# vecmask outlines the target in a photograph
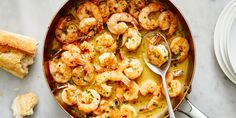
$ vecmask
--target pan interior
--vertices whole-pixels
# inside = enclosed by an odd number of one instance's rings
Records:
[[[60,18],[67,15],[75,12],[74,10],[81,4],[85,2],[82,0],[81,1],[75,0],[70,0],[61,8],[52,21],[45,39],[44,52],[44,56],[43,63],[45,76],[52,93],[55,97],[60,106],[70,115],[74,117],[84,117],[86,114],[80,111],[76,105],[72,106],[67,105],[62,101],[61,96],[62,89],[56,89],[66,84],[62,84],[55,82],[55,81],[50,73],[49,66],[49,61],[52,60],[53,56],[63,45],[62,43],[58,42],[56,38],[55,33],[56,26]],[[171,11],[178,17],[179,25],[176,35],[182,36],[187,39],[190,46],[187,59],[180,63],[172,63],[171,66],[170,71],[173,70],[180,69],[184,71],[184,74],[176,79],[180,80],[183,85],[183,88],[180,94],[176,97],[171,99],[175,111],[179,105],[188,93],[191,85],[194,67],[194,48],[192,36],[188,26],[185,20],[181,14],[175,6],[169,1],[164,0],[160,0],[160,3],[167,9]],[[136,80],[137,84],[139,85],[149,78],[161,85],[161,80],[160,76],[156,75],[149,70],[142,59],[142,55],[145,50],[147,45],[144,39],[142,43],[136,52],[130,52],[126,54],[129,56],[138,58],[141,62],[144,68],[144,70],[140,78]],[[168,115],[167,109],[165,101],[163,101],[159,109],[154,110],[148,113],[139,114],[140,117],[144,117],[148,116],[150,117],[163,116]],[[148,101],[145,99],[151,99],[151,96],[147,97],[142,95],[137,101],[127,102],[126,104],[134,104],[133,103],[138,106],[135,108],[138,108],[144,104],[148,104],[140,101]],[[141,30],[140,32],[143,36],[149,32],[146,30]],[[174,37],[167,39],[170,44]],[[70,84],[74,82],[69,81]],[[141,104],[135,104],[139,102]],[[92,114],[87,114],[88,116]]]

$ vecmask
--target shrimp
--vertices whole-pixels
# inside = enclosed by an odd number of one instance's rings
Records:
[[[117,47],[117,43],[115,39],[114,39],[110,33],[106,32],[101,34],[95,38],[95,50],[100,53],[109,52],[115,52],[115,51]]]
[[[103,53],[103,54],[99,56],[99,61],[101,66],[107,68],[116,69],[118,65],[118,62],[116,56],[112,53],[106,52],[108,53]]]
[[[183,70],[177,69],[178,70],[169,71],[167,72],[166,77],[166,82],[168,83],[172,81],[175,77],[179,77],[179,76],[183,75]]]
[[[147,50],[148,57],[150,62],[153,64],[159,66],[157,67],[161,67],[164,63],[168,61],[169,55],[167,50],[165,46],[161,44],[160,44],[156,46],[149,44]]]
[[[148,104],[141,107],[140,111],[148,112],[153,110],[159,107],[162,107],[162,104],[160,104],[161,98],[161,94],[157,95],[159,96],[153,96],[152,98],[148,103]]]
[[[138,23],[136,19],[129,14],[124,12],[120,13],[116,13],[114,14],[108,19],[107,24],[109,31],[114,34],[122,34],[128,29],[128,25],[124,22],[129,22],[133,24],[136,29],[138,29],[137,26],[138,28]]]
[[[101,13],[102,14],[103,22],[104,24],[106,22],[110,15],[109,5],[107,4],[107,0],[99,0],[98,6]]]
[[[129,88],[128,87],[121,83],[118,84],[120,85],[115,88],[115,93],[116,91],[115,95],[120,102],[124,102],[125,100],[124,96],[125,88]]]
[[[100,116],[102,118],[101,116],[106,116],[109,114],[103,115],[101,114],[103,114],[107,111],[109,111],[109,103],[110,101],[106,99],[102,98],[99,105],[97,109],[92,112],[98,116],[99,114]]]
[[[94,46],[90,43],[86,41],[84,41],[80,46],[81,51],[82,55],[82,58],[86,60],[87,61],[91,62],[95,57],[96,52],[95,51]]]
[[[108,86],[107,84],[100,84],[102,85],[96,86],[96,88],[97,92],[101,95],[105,97],[109,97],[111,95],[112,91],[112,86]]]
[[[146,80],[148,81],[144,81],[146,82],[142,84],[140,88],[140,93],[144,96],[145,96],[149,93],[152,93],[154,96],[159,94],[159,89],[160,89],[158,85],[156,84],[157,83],[151,80]]]
[[[118,87],[117,85],[115,92],[116,92],[115,96],[117,97],[120,102],[124,102],[125,100],[128,101],[134,100],[138,98],[139,89],[139,85],[134,81],[130,81],[130,82],[129,86],[125,85],[121,83],[120,83]]]
[[[138,84],[134,81],[131,81],[129,87],[127,86],[125,87],[124,94],[124,98],[129,101],[132,100],[134,100],[138,98],[139,88]]]
[[[76,99],[77,95],[81,92],[80,89],[79,90],[76,86],[72,85],[68,85],[68,87],[63,89],[62,93],[61,94],[62,101],[66,103],[66,104],[72,106],[70,105],[75,105],[77,103]]]
[[[82,66],[79,66],[73,69],[72,74],[72,79],[75,84],[80,86],[84,86],[89,84],[92,80],[94,80],[95,75],[94,74],[95,71],[93,66],[90,62],[86,62],[86,64]]]
[[[140,24],[144,29],[148,30],[152,30],[158,27],[159,26],[158,19],[153,19],[155,18],[150,19],[149,17],[150,13],[155,12],[160,12],[162,10],[162,6],[160,4],[156,3],[151,3],[149,4],[141,10],[138,17]]]
[[[161,94],[160,87],[156,84],[157,83],[151,80],[147,80],[146,82],[141,85],[140,89],[140,93],[145,96],[149,93],[153,95],[153,96],[150,101],[149,101],[147,105],[142,106],[141,111],[151,111],[155,109],[156,108],[157,108],[159,101],[160,103]]]
[[[180,81],[178,80],[173,79],[182,75],[183,75],[183,71],[181,70],[176,70],[172,71],[169,71],[166,76],[167,85],[168,91],[170,97],[174,97],[178,96],[181,92],[182,88],[182,85]],[[162,92],[165,96],[164,91],[164,90],[162,90]]]
[[[128,29],[123,35],[122,40],[122,44],[121,46],[125,45],[127,49],[132,50],[136,50],[139,46],[141,43],[142,39],[141,35],[137,29],[133,28],[128,28]]]
[[[104,90],[99,90],[100,94],[105,95],[103,96],[109,97],[111,92],[111,89],[109,89],[113,86],[108,87],[110,86],[106,85],[106,83],[108,80],[113,81],[122,81],[125,85],[129,86],[130,85],[130,81],[122,72],[116,71],[108,71],[104,72],[100,74],[97,75],[96,80],[97,86],[101,88],[99,89],[103,89]]]
[[[121,115],[122,118],[136,118],[137,116],[137,112],[135,108],[133,106],[129,105],[122,105],[120,109]]]
[[[78,31],[79,31],[78,25],[75,23],[75,19],[72,15],[68,15],[68,16],[60,18],[58,24],[56,26],[55,34],[58,41],[60,41],[62,43],[70,43],[76,41],[80,35]]]
[[[100,74],[98,74],[96,78],[97,84],[101,84],[107,82],[108,80],[113,81],[122,81],[125,85],[129,86],[130,85],[130,81],[122,72],[116,71],[107,71],[105,72],[104,72]]]
[[[125,1],[127,0],[107,0],[107,4],[109,7],[111,14],[123,12],[127,9],[128,5],[129,4]]]
[[[170,48],[173,54],[173,59],[179,62],[181,62],[185,60],[187,58],[189,49],[189,44],[187,40],[185,38],[181,37],[177,37],[173,39],[170,45]]]
[[[102,15],[98,7],[98,6],[91,2],[88,1],[84,3],[85,4],[80,5],[78,9],[77,10],[77,15],[80,21],[85,18],[89,18],[94,17],[99,23],[103,23],[103,20]],[[91,14],[87,14],[90,13],[91,13]],[[92,14],[92,16],[90,15]]]
[[[80,94],[78,94],[77,99],[77,103],[79,110],[84,111],[82,112],[91,113],[89,112],[96,110],[94,109],[98,109],[97,108],[100,103],[101,97],[97,92],[98,91],[96,91],[92,89],[87,89],[87,90]]]
[[[143,69],[143,67],[141,63],[138,59],[134,58],[127,58],[129,59],[124,59],[119,66],[118,70],[124,72],[125,75],[130,79],[135,79],[141,76]]]
[[[82,57],[81,55],[81,51],[79,46],[75,44],[69,44],[65,46],[64,45],[62,49],[66,51],[62,53],[61,56],[61,60],[67,65],[73,67],[78,65],[82,65],[86,62],[85,61]]]
[[[161,29],[161,30],[165,30],[169,29],[167,35],[168,36],[170,36],[175,32],[178,25],[178,22],[176,16],[170,11],[165,11],[161,13],[158,18],[159,26]]]
[[[105,99],[103,98],[100,103],[98,108],[92,112],[98,116],[95,118],[110,118],[108,117],[115,118],[119,118],[120,116],[120,110],[118,109],[119,107],[119,103],[117,99],[112,99],[114,100],[109,99]]]
[[[59,83],[65,83],[69,81],[71,77],[71,73],[72,69],[64,63],[63,63],[61,59],[54,59],[50,61],[49,62],[49,69],[52,76],[55,81]]]
[[[141,9],[145,7],[146,3],[146,0],[130,0],[130,2],[129,13],[135,17],[136,18],[138,18],[138,16],[140,12]]]
[[[162,37],[161,38],[160,34],[156,34],[155,36],[151,38],[147,38],[147,43],[152,45],[156,45],[160,42]]]
[[[85,34],[89,34],[91,29],[94,29],[92,28],[96,27],[97,23],[97,20],[94,18],[85,18],[81,20],[79,24],[79,27],[77,27],[81,30],[79,31]]]
[[[168,87],[167,85],[169,95],[171,98],[176,97],[180,94],[182,89],[182,85],[180,81],[178,80],[173,80],[169,82]],[[164,95],[164,92],[163,93]]]

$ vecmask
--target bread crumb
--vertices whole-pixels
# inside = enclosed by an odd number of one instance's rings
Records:
[[[37,96],[33,93],[29,92],[31,93],[21,94],[23,95],[18,95],[14,100],[12,105],[13,115],[16,118],[23,118],[25,116],[32,115],[33,113],[33,108],[37,105],[38,101],[38,100]]]

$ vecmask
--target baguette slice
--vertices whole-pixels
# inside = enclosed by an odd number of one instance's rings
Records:
[[[0,67],[5,70],[18,77],[21,79],[23,79],[28,72],[28,66],[33,64],[37,45],[37,41],[35,39],[24,36],[17,34],[4,31],[0,30]]]
[[[26,116],[34,114],[33,113],[33,108],[38,104],[38,100],[37,96],[33,93],[30,92],[30,93],[19,95],[15,98],[12,105],[13,115],[16,118],[22,118]]]

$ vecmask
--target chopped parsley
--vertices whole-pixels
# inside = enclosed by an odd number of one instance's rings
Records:
[[[173,54],[173,58],[176,59],[182,54],[178,53],[177,54]]]

